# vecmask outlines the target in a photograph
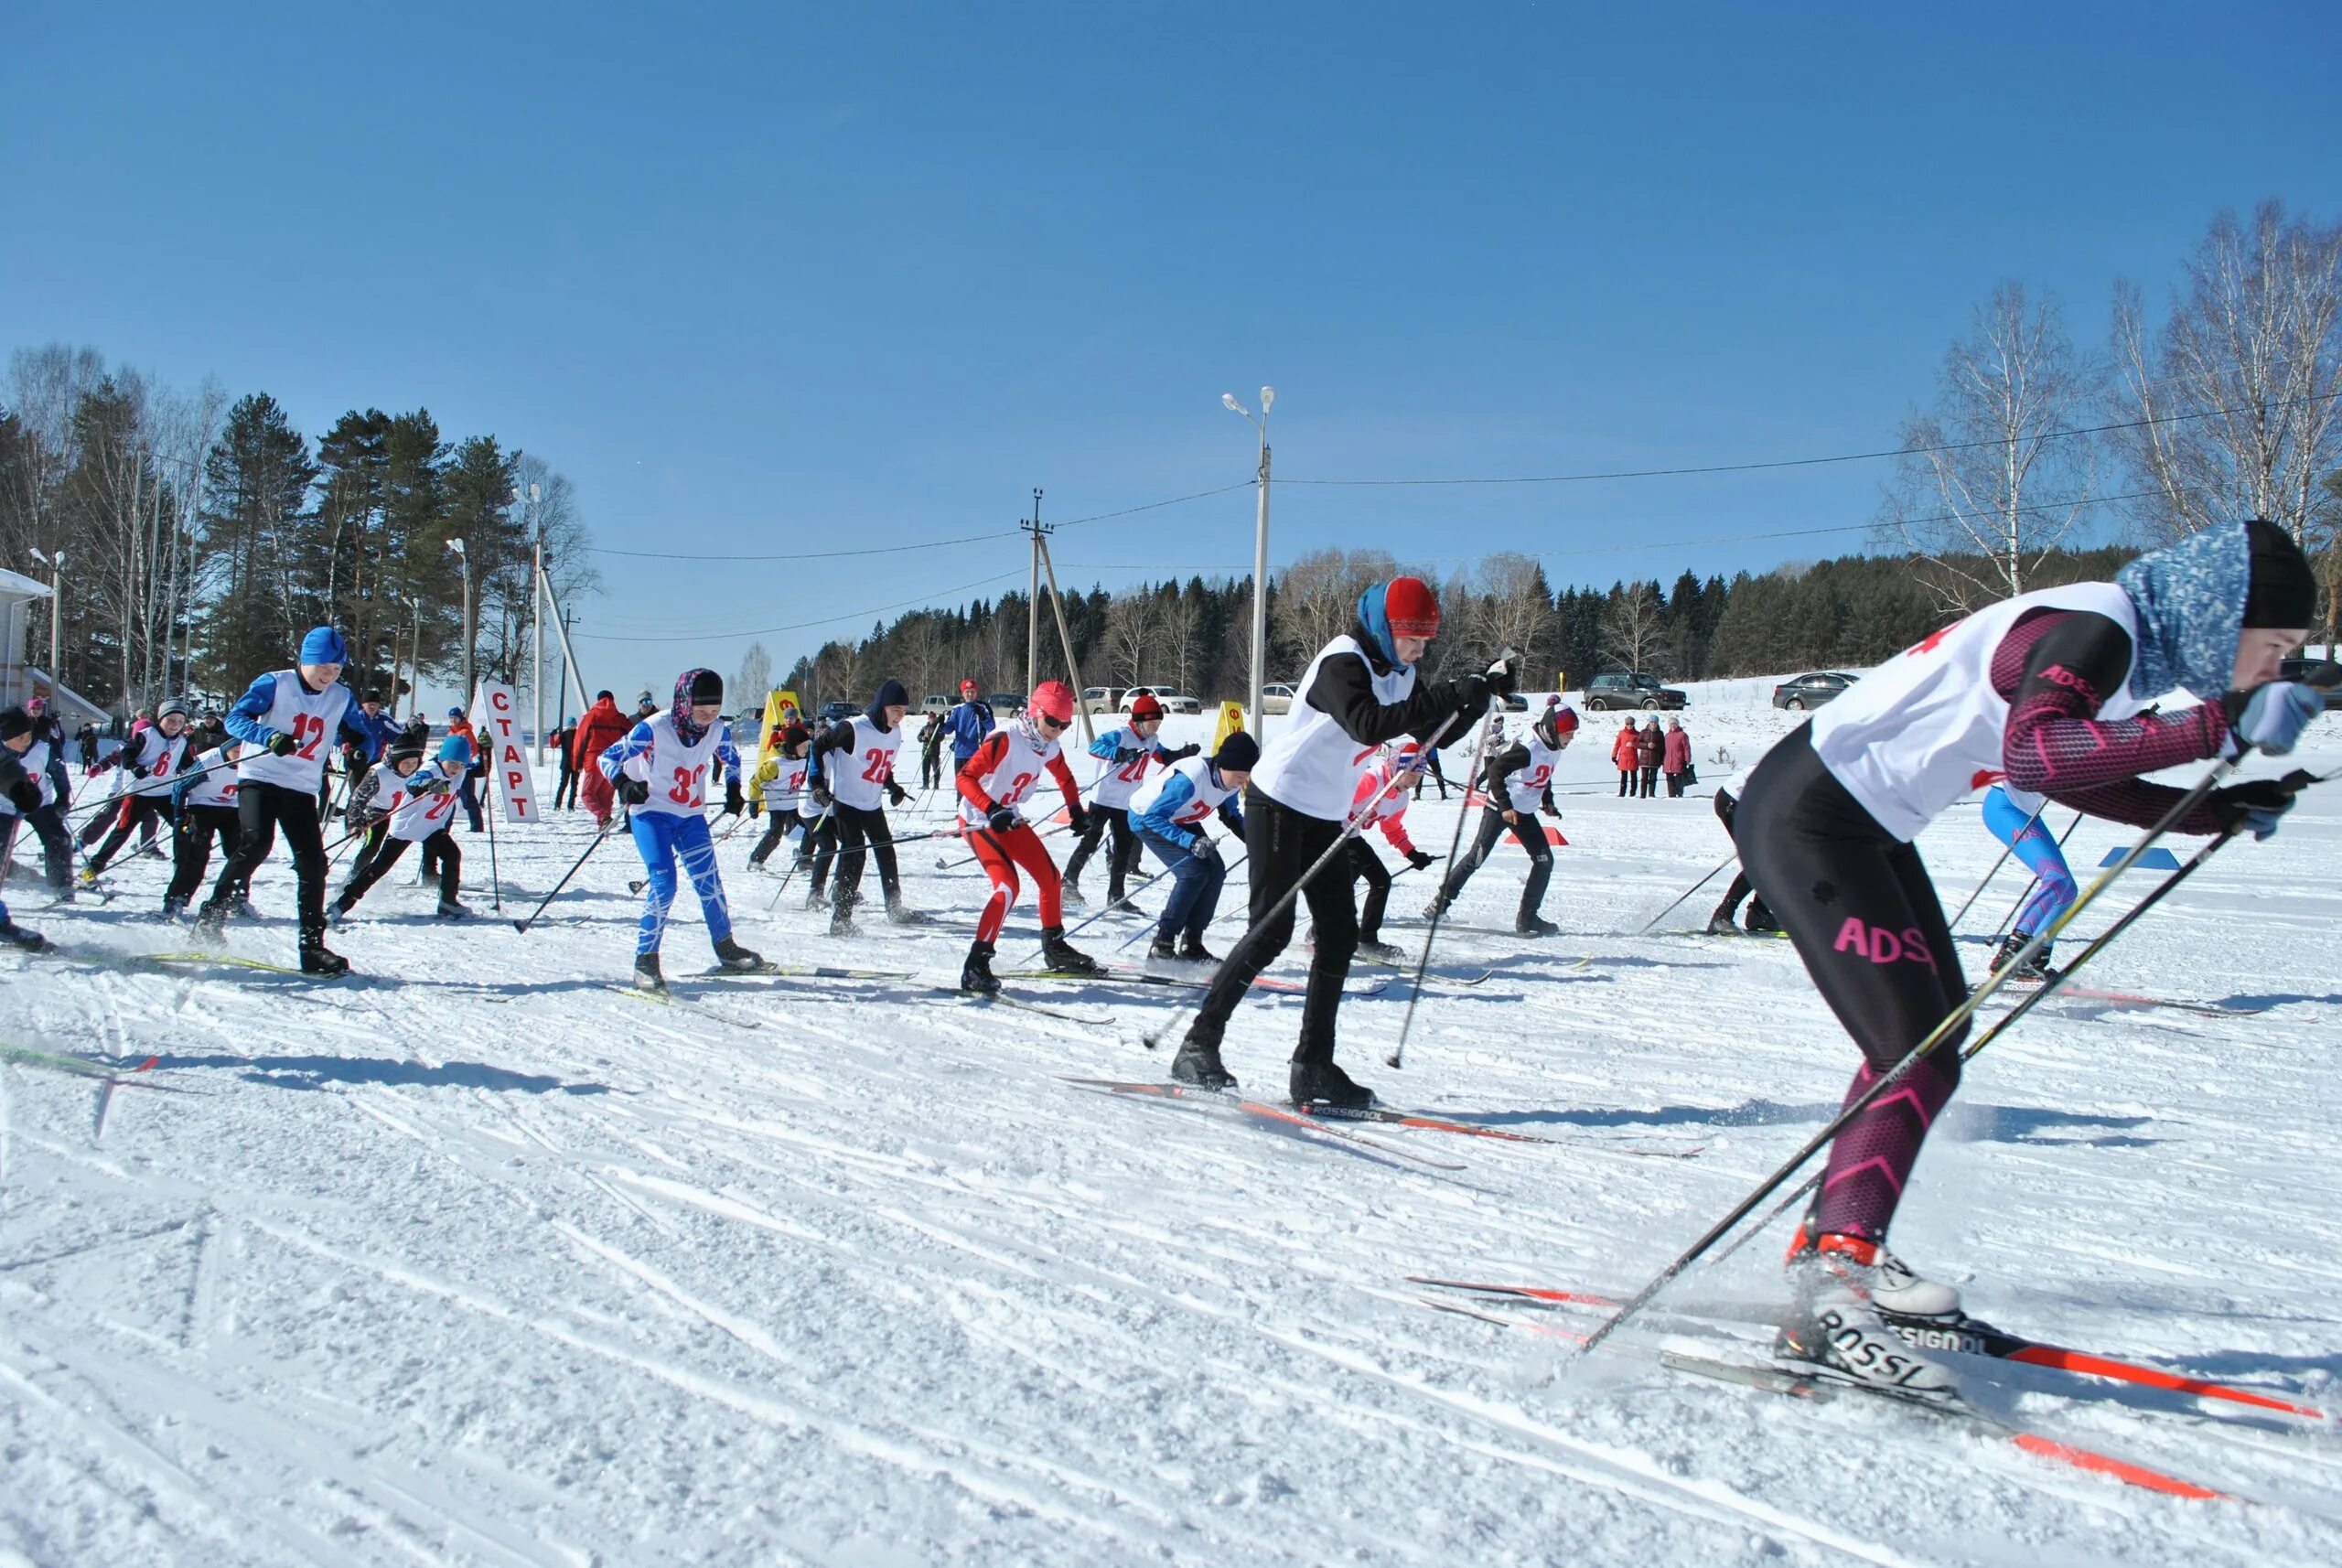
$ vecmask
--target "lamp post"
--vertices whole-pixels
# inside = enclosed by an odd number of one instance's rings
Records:
[[[67,558],[61,550],[46,556],[37,548],[30,552],[34,558],[52,566],[52,591],[51,638],[48,651],[48,676],[53,686],[61,686],[64,682],[59,654],[61,615],[61,573]]]
[[[531,623],[533,645],[532,695],[532,726],[539,767],[546,761],[548,753],[543,715],[542,682],[543,657],[543,524],[539,506],[542,487],[532,480],[528,487],[531,518],[535,537]]]
[[[1255,741],[1264,740],[1265,716],[1262,709],[1265,659],[1267,608],[1267,547],[1270,500],[1271,451],[1265,426],[1275,394],[1273,386],[1260,388],[1261,413],[1257,418],[1231,393],[1223,393],[1222,403],[1254,424],[1260,436],[1254,575],[1254,598],[1251,656],[1251,681],[1248,716]]]
[[[447,541],[447,549],[458,555],[462,575],[462,597],[463,639],[461,663],[462,690],[460,694],[463,704],[468,709],[473,694],[473,614],[472,585],[467,548],[464,541],[459,538]]]

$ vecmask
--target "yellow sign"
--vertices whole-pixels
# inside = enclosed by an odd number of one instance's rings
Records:
[[[800,722],[803,718],[796,693],[791,690],[775,689],[769,693],[758,735],[757,751],[748,769],[752,773],[764,760],[769,738],[776,731],[791,722]]]
[[[1245,728],[1243,706],[1236,701],[1225,701],[1220,706],[1219,715],[1211,744],[1207,750],[1207,756],[1215,754],[1230,734]]]

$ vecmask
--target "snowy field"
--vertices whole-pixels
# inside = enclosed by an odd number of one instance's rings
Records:
[[[744,940],[779,961],[917,972],[917,980],[715,979],[688,892],[666,952],[678,1005],[621,996],[637,908],[631,844],[606,845],[535,929],[440,924],[402,870],[333,940],[359,973],[331,983],[256,970],[131,961],[191,943],[153,918],[166,867],[128,861],[111,905],[50,912],[21,880],[10,902],[68,953],[4,961],[8,1046],[157,1064],[117,1089],[25,1061],[0,1069],[0,1564],[1159,1564],[2307,1563],[2342,1562],[2342,1440],[2304,1421],[1999,1362],[1961,1361],[1975,1399],[2039,1428],[2252,1499],[2178,1501],[2058,1466],[1925,1415],[1869,1403],[1812,1406],[1664,1370],[1652,1354],[1668,1335],[1753,1354],[1786,1227],[1681,1283],[1649,1332],[1583,1359],[1554,1334],[1592,1318],[1478,1302],[1499,1322],[1431,1309],[1410,1273],[1617,1291],[1640,1283],[1834,1110],[1856,1058],[1783,942],[1628,935],[1727,853],[1706,791],[1789,727],[1756,681],[1693,689],[1698,799],[1620,801],[1606,757],[1617,718],[1592,718],[1564,766],[1552,940],[1444,934],[1402,1072],[1382,1066],[1405,1011],[1404,983],[1345,1004],[1343,1060],[1390,1103],[1553,1141],[1509,1144],[1391,1125],[1338,1124],[1380,1148],[1205,1104],[1109,1097],[1065,1077],[1160,1079],[1168,1061],[1138,1045],[1186,993],[1011,981],[1073,1022],[953,998],[964,925],[837,941],[730,837],[721,850]],[[2313,794],[2273,843],[2231,845],[2092,968],[2095,985],[2235,1009],[2233,1016],[2071,999],[2048,1004],[1979,1058],[1925,1158],[1896,1243],[2004,1327],[2334,1408],[2342,1399],[2342,1167],[2333,1156],[2342,1025],[2342,797]],[[1249,1092],[1281,1101],[1299,999],[1263,993],[1237,1014],[1225,1055]],[[581,813],[498,839],[505,915],[525,913],[590,840]],[[1949,906],[1965,897],[1999,850],[1967,806],[1922,841]],[[986,884],[923,843],[903,851],[911,901],[964,922]],[[233,952],[292,963],[291,873],[279,859],[257,881],[263,923],[231,927]],[[1509,927],[1521,860],[1508,843],[1468,888],[1459,918]],[[1444,852],[1456,806],[1427,795],[1407,819],[1419,843]],[[1982,939],[2021,888],[2005,870],[1962,927]],[[2082,875],[2127,833],[2089,822],[2068,847]],[[488,911],[488,841],[466,834],[467,899]],[[999,966],[1024,967],[1036,944],[1029,901],[1015,914]],[[1110,918],[1074,939],[1102,956],[1143,927]],[[2143,873],[2079,922],[2091,933],[2153,885]],[[2307,765],[2342,766],[2342,723],[2312,731]],[[1393,920],[1415,918],[1430,887],[1413,873],[1394,889]],[[1662,924],[1703,924],[1715,884]]]

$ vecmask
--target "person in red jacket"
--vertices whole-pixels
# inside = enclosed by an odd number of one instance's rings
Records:
[[[570,740],[571,763],[582,779],[582,800],[599,828],[607,829],[613,809],[613,783],[595,763],[603,752],[627,736],[633,723],[618,710],[612,693],[603,689],[576,727]]]
[[[1670,719],[1663,739],[1662,769],[1666,777],[1670,798],[1681,798],[1692,766],[1691,743],[1687,733],[1682,730],[1680,720]]]
[[[1664,754],[1664,742],[1659,719],[1655,715],[1648,720],[1644,727],[1637,736],[1637,751],[1639,772],[1639,798],[1651,798],[1655,796],[1657,778]]]
[[[962,832],[993,886],[962,970],[962,990],[988,995],[1001,989],[990,968],[994,943],[1019,889],[1017,868],[1021,866],[1034,881],[1042,925],[1042,957],[1047,968],[1077,973],[1098,973],[1098,962],[1066,943],[1062,923],[1060,878],[1057,867],[1018,807],[1035,793],[1044,772],[1056,782],[1064,799],[1070,830],[1080,839],[1088,824],[1080,791],[1062,755],[1060,738],[1073,721],[1073,693],[1061,681],[1041,682],[1022,714],[983,740],[955,773]]]
[[[1363,879],[1369,886],[1359,915],[1358,953],[1384,964],[1402,961],[1405,955],[1397,946],[1381,941],[1379,932],[1391,890],[1391,875],[1365,839],[1365,829],[1376,828],[1413,870],[1432,865],[1436,857],[1414,846],[1402,822],[1412,796],[1407,785],[1424,767],[1420,747],[1404,740],[1387,747],[1383,757],[1362,775],[1353,791],[1352,820],[1359,831],[1348,840],[1348,855],[1353,881]]]
[[[1620,774],[1618,796],[1627,799],[1634,794],[1638,771],[1639,752],[1638,731],[1634,721],[1629,717],[1624,724],[1613,746],[1613,760]]]

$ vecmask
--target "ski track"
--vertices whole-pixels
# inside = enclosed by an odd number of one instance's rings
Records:
[[[1704,791],[1681,802],[1570,794],[1543,943],[1451,932],[1436,957],[1497,972],[1486,986],[1427,992],[1401,1071],[1386,1069],[1408,986],[1344,1004],[1344,1060],[1395,1105],[1563,1141],[1517,1145],[1385,1125],[1358,1130],[1466,1168],[1421,1169],[1293,1128],[1076,1087],[1059,1077],[1158,1079],[1169,1059],[1135,1043],[1193,994],[1014,981],[1011,993],[1112,1025],[1109,1029],[949,999],[968,929],[867,927],[845,940],[745,867],[746,832],[720,851],[744,940],[781,961],[917,971],[905,982],[710,977],[695,903],[682,898],[666,951],[676,1006],[622,997],[639,867],[613,847],[523,936],[486,910],[486,856],[467,856],[469,927],[428,920],[425,891],[384,884],[337,942],[366,978],[336,985],[236,968],[39,960],[0,966],[27,1047],[159,1062],[152,1079],[209,1093],[115,1092],[97,1136],[98,1082],[0,1066],[0,1562],[423,1564],[805,1563],[2245,1563],[2342,1560],[2342,1439],[2286,1418],[2218,1419],[2187,1400],[1992,1364],[1980,1396],[2050,1432],[2254,1498],[2254,1505],[2179,1503],[2057,1469],[1907,1412],[1802,1405],[1670,1375],[1645,1355],[1687,1320],[1666,1313],[1588,1362],[1508,1303],[1473,1302],[1497,1322],[1427,1309],[1409,1273],[1625,1290],[1663,1262],[1833,1110],[1855,1059],[1784,942],[1632,934],[1724,849]],[[2335,897],[2288,875],[2342,848],[2342,807],[2313,795],[2274,845],[2234,845],[2089,972],[2099,987],[2269,1010],[2230,1019],[2068,999],[2044,1005],[1977,1061],[1930,1145],[1896,1242],[2012,1328],[2338,1406],[2342,1238],[2328,1041],[2342,1023]],[[129,862],[112,906],[35,920],[91,953],[185,951],[185,932],[145,919],[167,868]],[[1694,754],[1717,779],[1788,725],[1733,684],[1694,693]],[[1226,1050],[1248,1093],[1279,1100],[1300,999],[1266,993],[1239,1010]],[[507,915],[525,912],[586,841],[579,816],[502,837]],[[1678,1286],[1682,1302],[1777,1300],[1775,1234]],[[1999,852],[1968,809],[1921,840],[1950,908]],[[267,865],[231,950],[289,963],[291,877]],[[902,858],[912,904],[965,921],[985,885],[911,845]],[[1501,845],[1457,906],[1465,924],[1509,925],[1520,872]],[[1592,716],[1559,782],[1602,784],[1614,722]],[[2129,832],[2090,822],[2068,845],[2080,876]],[[1965,922],[1982,937],[2023,886],[2005,869]],[[1410,827],[1441,844],[1456,807],[1425,797]],[[1102,956],[1133,928],[1107,918],[1074,939]],[[1029,892],[1001,944],[1013,956],[1035,943]],[[2305,765],[2342,761],[2342,726],[2325,721]],[[1244,900],[1240,869],[1214,934],[1232,942]],[[1720,1325],[1727,1349],[1761,1353],[1760,1325]],[[1660,923],[1701,925],[1722,878]],[[1429,895],[1416,876],[1393,888],[1394,923]]]

